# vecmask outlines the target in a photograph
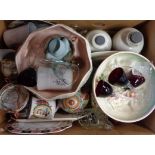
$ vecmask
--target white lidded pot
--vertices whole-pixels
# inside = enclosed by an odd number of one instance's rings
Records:
[[[136,53],[140,53],[142,51],[144,44],[144,37],[142,33],[138,30],[134,28],[125,28],[121,30],[116,33],[113,38],[113,48],[114,50],[125,51],[131,51]]]
[[[89,32],[86,36],[86,38],[89,42],[91,49],[92,52],[103,51],[111,50],[112,45],[112,41],[110,35],[106,32],[102,30],[93,30]]]

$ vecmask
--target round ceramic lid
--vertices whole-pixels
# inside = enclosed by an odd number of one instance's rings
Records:
[[[97,36],[95,39],[95,43],[99,45],[103,45],[105,42],[105,38],[102,36]]]
[[[22,110],[26,105],[28,101],[29,97],[29,93],[28,92],[24,87],[16,85],[8,84],[4,86],[0,91],[0,109],[3,109],[4,110],[13,112]]]
[[[133,43],[137,43],[141,42],[143,37],[141,33],[139,32],[132,32],[129,37],[130,39]]]

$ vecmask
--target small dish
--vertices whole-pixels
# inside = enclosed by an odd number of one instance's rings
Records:
[[[91,53],[91,57],[93,61],[102,61],[111,55],[122,51],[99,51],[97,52],[93,52]]]
[[[19,112],[24,109],[28,102],[29,98],[29,96],[30,96],[28,91],[22,86],[18,85],[14,85],[10,83],[8,84],[6,84],[0,91],[0,109],[7,110],[5,111],[12,112]]]
[[[155,86],[154,88],[153,84],[155,81],[155,68],[151,62],[143,56],[132,52],[124,51],[125,52],[120,52],[112,55],[110,56],[101,63],[96,72],[93,81],[93,93],[95,100],[98,105],[102,110],[102,111],[110,117],[118,121],[127,123],[136,122],[141,120],[148,116],[155,108],[155,105],[153,93],[155,90]],[[96,94],[96,88],[99,78],[102,77],[104,78],[104,81],[108,82],[108,77],[112,70],[118,67],[124,67],[122,66],[127,66],[133,68],[142,74],[145,78],[145,82],[141,85],[135,88],[134,87],[135,95],[135,96],[131,95],[126,97],[127,96],[123,93],[131,90],[125,90],[121,93],[120,94],[118,90],[118,95],[121,95],[121,97],[114,94],[110,96],[106,97],[98,97]],[[110,86],[114,89],[112,90],[116,90],[118,89],[122,91],[121,88],[113,85]]]
[[[45,134],[56,133],[61,132],[71,127],[72,127],[72,122],[70,121],[60,121],[58,122],[29,122],[24,123],[22,122],[18,122],[8,123],[8,125],[6,127],[7,130],[12,133],[17,134],[29,134],[33,135],[40,134]]]
[[[49,119],[16,119],[17,122],[24,122],[22,123],[27,122],[32,122],[30,123],[35,122],[47,122],[62,121],[73,121],[71,122],[76,121],[86,116],[88,114],[84,113],[79,114],[81,113],[75,114],[68,114],[56,113],[54,117],[55,118]]]

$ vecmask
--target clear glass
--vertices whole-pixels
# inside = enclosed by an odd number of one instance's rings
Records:
[[[65,84],[66,85],[73,85],[77,80],[79,76],[79,69],[78,65],[71,63],[62,61],[52,60],[43,59],[40,61],[41,62],[39,63],[45,67],[49,67],[53,69],[55,75],[59,80],[60,82]],[[70,71],[72,71],[73,77],[72,81],[71,79],[66,79],[65,76],[66,73]]]
[[[108,116],[105,114],[104,113],[104,112],[99,109],[101,108],[90,108],[92,109],[87,109],[83,111],[83,115],[86,115],[78,121],[80,125],[84,128],[88,129],[95,128],[100,128],[108,130],[111,130],[113,128],[113,124],[108,120]]]

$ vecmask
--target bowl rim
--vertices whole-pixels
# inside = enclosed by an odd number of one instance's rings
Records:
[[[148,116],[154,111],[155,107],[155,102],[151,109],[142,116],[138,118],[130,120],[125,120],[117,118],[112,116],[107,112],[103,111],[101,107],[100,106],[97,101],[97,97],[95,91],[95,84],[97,72],[99,68],[103,65],[104,62],[104,59],[98,67],[97,70],[96,70],[94,75],[92,84],[93,86],[92,85],[93,91],[93,93],[95,101],[104,113],[110,117],[111,118],[117,121],[124,123],[132,123],[137,122],[142,120]],[[129,51],[120,51],[122,52],[115,53],[107,57],[105,60],[108,59],[109,59],[114,56],[116,55],[123,54],[130,54],[135,55],[142,58],[143,59],[150,64],[150,65],[153,69],[155,72],[155,67],[151,62],[151,61],[142,55],[138,53],[136,53]]]

